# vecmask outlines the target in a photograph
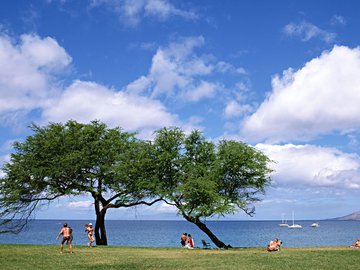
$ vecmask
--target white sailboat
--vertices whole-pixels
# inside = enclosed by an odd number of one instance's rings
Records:
[[[283,212],[282,216],[282,220],[280,224],[278,225],[281,227],[288,227],[289,226],[286,221],[285,219],[285,215]]]
[[[320,226],[318,222],[314,222],[316,223],[312,223],[311,226],[311,227],[316,228]]]
[[[288,228],[294,229],[298,229],[302,228],[302,226],[298,224],[295,224],[294,221],[294,210],[292,213],[292,218],[293,224],[288,226]]]

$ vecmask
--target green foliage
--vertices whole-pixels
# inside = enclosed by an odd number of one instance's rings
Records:
[[[263,194],[266,186],[270,184],[269,174],[272,170],[267,166],[271,161],[263,153],[244,143],[235,141],[221,141],[218,145],[206,140],[199,131],[194,131],[187,135],[179,128],[169,129],[164,128],[158,131],[154,142],[157,153],[158,166],[156,172],[162,182],[163,192],[162,196],[167,197],[167,202],[176,206],[180,214],[193,219],[202,218],[233,213],[240,209],[244,210],[247,214],[252,214],[254,210],[252,203],[259,200],[257,194]]]
[[[165,192],[170,191],[176,190],[178,183],[178,179],[181,179],[183,176],[180,169],[181,163],[181,159],[182,143],[184,136],[181,130],[177,128],[171,129],[164,128],[160,130],[156,131],[156,137],[154,141],[155,151],[154,150],[155,160],[156,160],[153,168]]]
[[[4,218],[2,224],[9,222],[10,228],[4,231],[20,231],[38,207],[59,197],[70,195],[90,194],[93,198],[96,217],[95,234],[97,244],[107,244],[106,233],[104,221],[107,210],[112,208],[129,207],[141,204],[150,205],[162,199],[177,207],[179,213],[202,229],[219,247],[225,247],[200,220],[208,217],[233,213],[241,209],[251,215],[254,210],[252,203],[259,200],[258,195],[264,193],[266,187],[270,182],[268,165],[270,161],[263,153],[244,143],[233,141],[222,141],[217,144],[206,140],[200,131],[194,131],[187,135],[179,128],[164,128],[156,131],[154,142],[138,140],[133,133],[124,132],[118,128],[111,129],[99,121],[94,121],[89,124],[82,124],[69,120],[66,124],[52,123],[44,127],[32,125],[33,135],[27,137],[25,141],[15,143],[10,162],[5,164],[3,168],[5,175],[1,180],[0,189],[0,218]]]
[[[16,142],[10,162],[5,164],[3,168],[5,175],[1,180],[0,191],[0,217],[5,218],[5,222],[10,221],[13,226],[16,220],[22,221],[12,229],[20,230],[38,207],[61,196],[68,195],[90,194],[94,199],[97,215],[102,210],[104,216],[107,209],[136,204],[141,200],[151,196],[151,192],[154,188],[148,173],[148,168],[153,162],[152,149],[149,143],[141,141],[135,138],[135,134],[124,132],[118,128],[109,129],[105,124],[95,120],[89,124],[82,124],[69,120],[66,124],[52,123],[44,127],[32,125],[33,135],[27,137],[23,143]]]
[[[235,141],[220,141],[218,148],[216,166],[216,173],[220,183],[220,193],[224,195],[227,199],[227,204],[236,206],[251,215],[254,211],[254,208],[248,206],[259,200],[256,194],[264,194],[266,185],[267,187],[270,183],[269,175],[272,171],[269,167],[270,159],[260,151],[244,143]]]

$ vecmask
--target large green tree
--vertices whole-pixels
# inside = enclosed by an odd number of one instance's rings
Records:
[[[64,124],[52,123],[44,127],[32,125],[33,135],[27,137],[23,143],[16,142],[9,162],[2,167],[3,175],[0,185],[0,218],[2,218],[2,232],[10,231],[19,232],[33,216],[38,208],[60,197],[87,194],[93,198],[96,217],[95,232],[96,245],[107,245],[105,218],[107,211],[112,208],[129,207],[142,204],[151,205],[161,199],[153,197],[156,186],[149,169],[154,164],[152,146],[147,142],[136,139],[135,134],[124,132],[118,128],[111,129],[99,121],[94,121],[89,124],[82,124],[71,120]]]
[[[173,205],[177,208],[180,215],[206,233],[216,246],[223,248],[231,247],[221,241],[207,226],[205,222],[206,218],[220,215],[232,214],[241,209],[251,216],[254,212],[253,203],[261,199],[257,195],[264,194],[266,186],[270,184],[270,177],[269,158],[261,152],[243,142],[221,140],[217,145],[212,142],[206,140],[200,132],[194,131],[187,136],[178,128],[169,129],[165,128],[156,132],[156,137],[154,142],[157,165],[155,173],[162,184],[162,191],[161,195],[167,203]]]

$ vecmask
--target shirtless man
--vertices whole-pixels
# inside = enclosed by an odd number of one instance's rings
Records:
[[[63,238],[61,242],[60,248],[60,252],[63,253],[63,247],[65,242],[67,242],[68,245],[69,243],[70,253],[73,253],[72,242],[71,236],[72,232],[71,228],[69,227],[68,226],[66,222],[63,226],[63,227],[56,238],[56,240],[58,240],[61,234],[62,236],[63,234]]]

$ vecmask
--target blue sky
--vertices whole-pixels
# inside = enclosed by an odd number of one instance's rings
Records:
[[[283,212],[290,219],[292,210],[298,219],[319,219],[340,216],[359,210],[357,202],[360,189],[360,149],[359,142],[360,120],[360,22],[358,1],[296,1],[292,0],[262,1],[99,0],[77,1],[63,0],[13,1],[0,1],[0,162],[8,161],[12,143],[29,135],[28,125],[32,122],[42,125],[52,122],[65,122],[70,119],[86,123],[94,119],[100,119],[111,127],[119,126],[128,131],[137,131],[142,138],[150,139],[153,131],[164,126],[178,126],[187,131],[199,128],[210,140],[229,139],[242,140],[261,150],[274,160],[273,182],[262,202],[256,204],[256,214],[253,219],[280,219]],[[95,218],[91,198],[85,196],[60,199],[38,212],[36,218],[83,219]],[[142,207],[108,212],[108,219],[178,219],[173,208],[160,204],[149,208]],[[249,219],[245,214],[240,213],[225,219]]]

